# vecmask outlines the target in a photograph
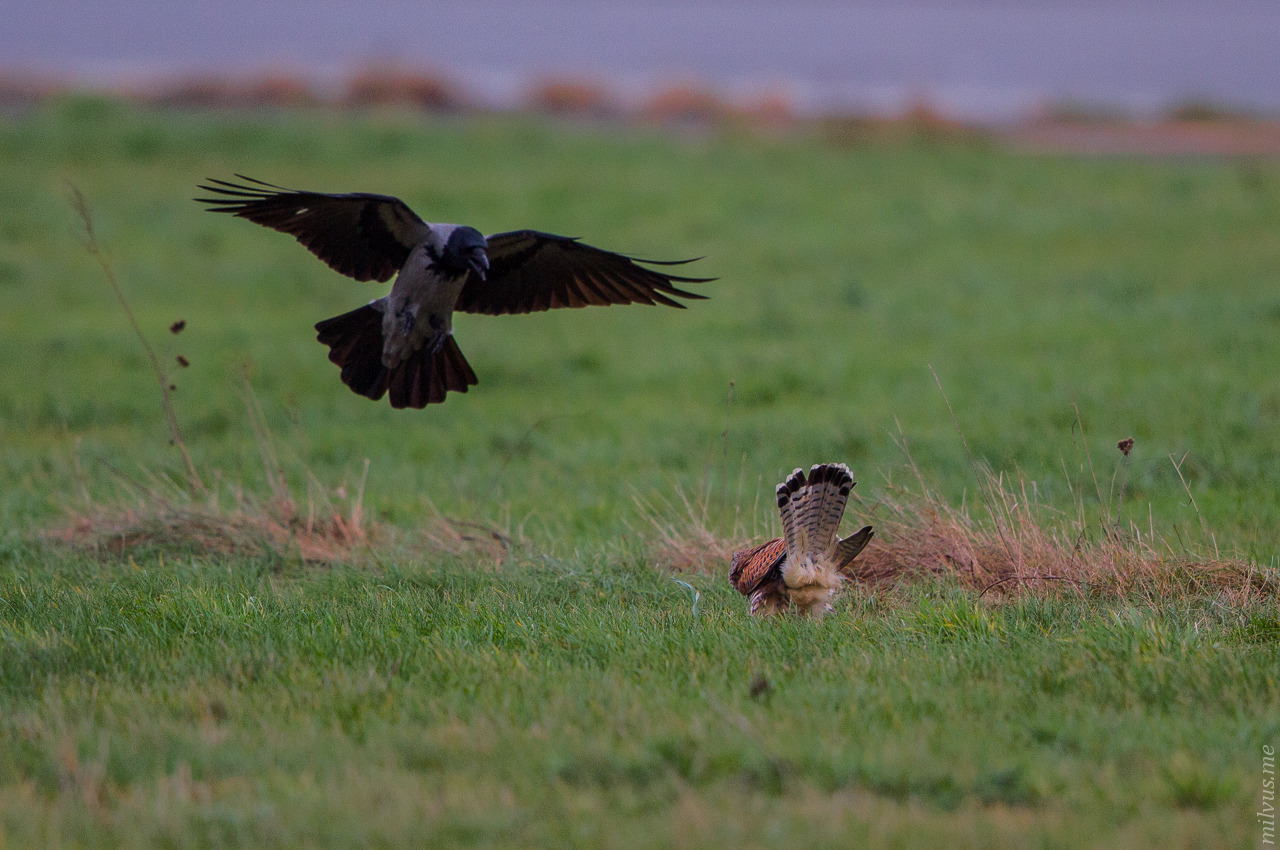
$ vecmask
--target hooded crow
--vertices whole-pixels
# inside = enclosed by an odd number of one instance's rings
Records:
[[[676,298],[701,299],[706,297],[674,287],[674,283],[703,283],[714,279],[678,276],[645,266],[674,266],[693,261],[646,261],[595,248],[574,239],[527,229],[484,236],[471,226],[426,223],[398,198],[370,193],[330,194],[292,190],[236,174],[243,183],[211,179],[199,188],[217,196],[195,199],[216,212],[229,213],[291,235],[333,269],[356,280],[384,282],[397,276],[389,294],[353,311],[316,323],[319,341],[329,346],[329,359],[341,368],[341,380],[357,393],[377,401],[386,393],[393,408],[420,408],[444,401],[448,391],[464,392],[478,380],[453,338],[453,311],[493,315],[527,313],[563,307],[638,303],[685,307]]]

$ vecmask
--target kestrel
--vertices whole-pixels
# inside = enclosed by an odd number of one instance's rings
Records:
[[[336,271],[360,281],[396,279],[389,294],[355,310],[317,323],[318,340],[330,347],[329,359],[341,368],[341,380],[357,393],[376,401],[387,393],[394,408],[417,408],[444,401],[448,391],[464,392],[478,380],[453,338],[453,311],[494,315],[527,313],[565,307],[638,303],[685,307],[674,298],[701,299],[706,297],[674,287],[674,283],[704,283],[713,279],[681,277],[645,266],[677,266],[691,261],[648,261],[596,248],[575,239],[526,229],[485,236],[470,226],[426,223],[398,198],[370,193],[329,194],[291,190],[237,174],[244,184],[211,179],[199,188],[218,196],[195,200],[211,205],[209,211],[229,213],[291,235]]]
[[[865,547],[873,535],[872,527],[868,526],[842,540],[837,534],[849,495],[855,483],[848,467],[843,464],[821,464],[812,467],[807,478],[799,467],[776,489],[784,536],[754,547],[739,550],[732,556],[729,580],[739,592],[749,597],[751,614],[778,613],[793,607],[800,615],[819,617],[832,608],[831,601],[844,579],[841,573]]]

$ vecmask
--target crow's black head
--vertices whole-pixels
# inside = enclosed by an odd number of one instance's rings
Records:
[[[472,227],[458,226],[449,235],[438,263],[445,272],[452,275],[463,274],[469,270],[474,271],[483,281],[489,268],[489,261],[487,255],[487,241],[481,233]]]

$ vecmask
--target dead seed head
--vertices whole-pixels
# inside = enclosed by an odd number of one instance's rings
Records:
[[[170,332],[176,335],[182,332],[186,326],[186,319],[179,319],[172,323],[169,328]]]
[[[1135,442],[1134,437],[1128,437],[1118,442],[1117,447],[1126,458],[1130,453],[1134,446]]]
[[[183,355],[180,354],[176,356],[176,361],[181,368],[186,368],[190,366],[190,361]]]

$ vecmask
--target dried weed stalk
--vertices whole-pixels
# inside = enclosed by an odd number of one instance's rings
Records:
[[[69,522],[47,533],[45,538],[94,551],[125,552],[145,547],[222,554],[254,555],[295,553],[304,560],[344,560],[370,541],[370,529],[363,516],[364,483],[368,473],[368,459],[355,498],[347,500],[345,485],[331,491],[320,485],[308,468],[307,514],[300,515],[260,406],[246,376],[241,394],[259,447],[270,492],[267,499],[246,495],[242,487],[226,485],[215,472],[213,488],[207,487],[192,458],[180,428],[172,394],[174,388],[160,358],[144,334],[97,235],[88,202],[78,188],[71,186],[71,202],[83,225],[82,245],[97,263],[143,349],[160,388],[160,402],[171,442],[181,453],[184,472],[182,484],[163,473],[144,473],[144,481],[133,478],[104,460],[98,461],[111,471],[121,490],[121,502],[106,504],[94,502],[81,476],[82,506],[70,511]],[[335,509],[330,496],[351,502],[345,510]],[[168,328],[175,334],[184,330],[186,320],[178,320]],[[231,492],[231,507],[220,504],[223,488]],[[76,469],[82,469],[77,447]],[[188,365],[184,357],[177,358],[180,365]]]
[[[189,488],[194,492],[203,492],[205,487],[184,441],[173,404],[171,393],[173,387],[160,360],[141,329],[128,301],[125,297],[104,249],[98,239],[87,200],[76,186],[70,185],[71,202],[81,220],[84,230],[82,245],[99,266],[106,280],[124,311],[134,333],[146,353],[160,389],[162,409],[168,430],[171,444],[177,447],[182,456]],[[182,329],[175,324],[175,333]]]

